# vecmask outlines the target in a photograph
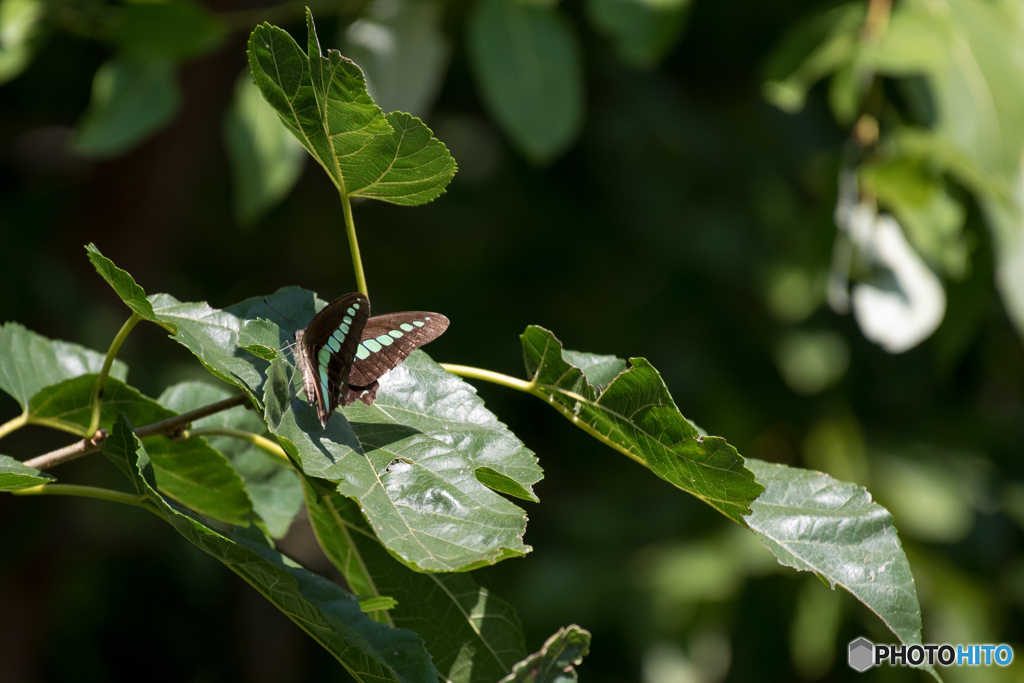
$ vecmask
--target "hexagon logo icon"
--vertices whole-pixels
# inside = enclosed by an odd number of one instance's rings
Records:
[[[850,667],[859,672],[863,672],[872,667],[874,663],[873,659],[874,645],[865,638],[861,637],[849,643],[848,662]]]

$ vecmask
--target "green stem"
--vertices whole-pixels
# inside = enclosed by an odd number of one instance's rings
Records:
[[[499,373],[474,367],[441,363],[442,368],[453,374],[470,379],[478,379],[532,394],[542,399],[581,429],[599,441],[625,455],[639,464],[649,468],[648,463],[644,459],[615,442],[587,423],[583,421],[564,405],[554,400],[553,395],[559,393],[577,400],[590,403],[586,398],[551,386],[540,384],[535,381],[525,381]]]
[[[61,484],[43,484],[34,487],[11,491],[15,495],[69,495],[104,500],[137,506],[144,506],[146,495],[134,495],[118,491],[89,486]]]
[[[26,412],[21,415],[10,420],[0,426],[0,439],[28,424],[28,413]]]
[[[341,199],[347,232],[357,284],[358,291],[368,298],[368,291],[361,259],[350,201],[347,195],[341,193]]]
[[[203,427],[183,432],[181,437],[186,438],[194,436],[226,436],[246,441],[266,451],[287,466],[291,467],[292,463],[288,458],[286,453],[280,445],[263,436],[242,430],[223,427]]]
[[[117,334],[109,348],[99,375],[95,384],[92,401],[93,405],[91,422],[86,432],[87,437],[93,436],[99,427],[103,394],[108,375],[113,362],[122,344],[135,325],[144,318],[134,311]]]
[[[491,371],[468,366],[440,363],[441,367],[455,375],[472,379],[479,379],[528,393],[534,393],[537,386],[535,382],[529,382],[499,373]]]

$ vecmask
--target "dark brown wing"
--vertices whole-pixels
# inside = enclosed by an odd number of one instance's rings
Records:
[[[296,333],[298,369],[302,372],[305,391],[308,397],[316,406],[319,419],[324,427],[342,398],[341,392],[346,389],[364,328],[369,318],[370,305],[366,297],[359,293],[351,293],[334,300],[314,316],[307,328]]]
[[[446,330],[449,324],[448,318],[438,313],[418,311],[413,311],[374,316],[368,320],[362,332],[362,339],[355,352],[355,358],[348,381],[349,389],[344,398],[345,406],[360,398],[369,406],[376,397],[377,379],[404,361],[412,351],[434,340]]]

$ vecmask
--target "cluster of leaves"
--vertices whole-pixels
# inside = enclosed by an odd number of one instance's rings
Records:
[[[787,112],[801,110],[811,87],[828,78],[828,102],[839,124],[853,126],[856,151],[846,161],[861,189],[860,195],[895,216],[912,246],[932,268],[954,282],[969,276],[972,242],[964,235],[968,194],[981,208],[993,236],[997,265],[996,280],[1009,313],[1020,331],[1024,332],[1024,290],[1019,246],[1024,228],[1024,202],[1022,193],[1024,134],[1019,115],[1024,108],[1024,71],[1018,50],[1023,38],[1022,10],[1018,3],[970,0],[878,2],[865,0],[843,4],[800,25],[781,43],[769,65],[764,91],[768,100]]]
[[[623,359],[566,350],[550,331],[530,326],[522,336],[527,381],[460,366],[441,367],[420,351],[383,378],[375,404],[347,406],[322,428],[284,352],[292,322],[304,326],[325,303],[307,290],[291,287],[220,310],[160,294],[150,296],[91,244],[88,257],[133,313],[106,357],[70,344],[48,340],[10,323],[0,338],[0,387],[19,400],[24,412],[0,433],[28,424],[45,424],[95,441],[98,429],[110,430],[101,450],[132,482],[130,494],[55,484],[51,475],[4,457],[0,486],[24,494],[72,493],[128,502],[152,511],[246,580],[325,647],[356,677],[392,680],[560,680],[586,652],[590,636],[574,626],[562,631],[529,659],[514,609],[476,584],[466,571],[524,554],[525,512],[502,495],[536,502],[532,486],[542,477],[536,458],[491,412],[457,374],[489,380],[539,396],[583,430],[754,532],[784,565],[815,573],[832,586],[841,585],[874,610],[904,643],[920,643],[921,621],[913,579],[890,516],[862,489],[816,472],[744,459],[723,439],[703,434],[681,415],[658,372],[643,358]],[[304,53],[287,33],[270,25],[259,26],[250,39],[249,56],[255,82],[285,124],[329,174],[343,198],[362,196],[403,204],[428,202],[442,192],[456,168],[448,152],[419,120],[403,113],[384,114],[368,94],[361,70],[335,51],[322,55],[310,14],[308,51]],[[193,383],[171,386],[155,401],[125,384],[127,368],[111,362],[126,332],[140,319],[161,325],[214,375],[241,392],[239,404],[162,434],[157,426],[230,397],[225,388]],[[273,549],[304,502],[320,546],[346,579],[352,594],[303,569]]]
[[[497,124],[522,153],[537,163],[549,163],[568,149],[581,132],[585,111],[585,80],[578,31],[585,27],[608,39],[623,62],[644,68],[656,65],[681,38],[691,0],[588,0],[585,26],[576,27],[568,15],[548,0],[475,0],[466,17],[465,39],[481,96]],[[71,1],[49,6],[44,0],[1,0],[0,5],[0,84],[21,75],[55,32],[86,33],[115,51],[95,73],[91,102],[78,123],[75,144],[77,152],[95,158],[117,157],[135,148],[176,120],[183,101],[177,75],[180,66],[217,50],[234,31],[246,30],[266,16],[290,15],[296,6],[220,14],[190,2],[106,4]],[[448,68],[453,42],[442,26],[449,5],[441,0],[353,0],[331,9],[343,19],[339,43],[367,71],[376,100],[385,108],[426,115],[436,97]],[[224,118],[224,141],[234,172],[236,213],[241,224],[251,224],[289,192],[301,173],[305,156],[255,90],[248,72],[238,78],[234,99]]]

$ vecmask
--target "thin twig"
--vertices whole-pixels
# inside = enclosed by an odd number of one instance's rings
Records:
[[[24,462],[23,464],[38,470],[44,470],[57,465],[96,451],[101,448],[107,437],[107,432],[104,428],[96,431],[92,438],[85,438],[68,446],[50,452]]]
[[[234,396],[161,421],[137,428],[134,433],[140,438],[158,435],[173,436],[183,431],[191,422],[245,403],[246,399],[245,393]],[[106,430],[99,430],[92,439],[83,439],[71,445],[36,457],[24,462],[26,466],[42,471],[57,465],[100,450],[107,435]]]

